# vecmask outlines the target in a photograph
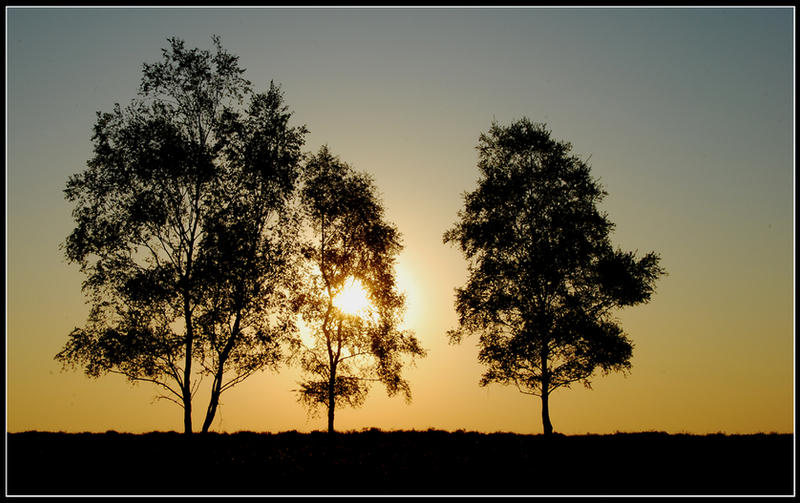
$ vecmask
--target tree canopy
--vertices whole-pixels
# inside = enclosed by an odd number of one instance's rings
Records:
[[[551,392],[579,381],[589,387],[596,369],[606,372],[630,370],[633,345],[614,316],[616,309],[650,301],[657,278],[664,273],[658,255],[652,251],[637,259],[635,253],[613,248],[609,237],[615,226],[597,206],[607,194],[599,182],[591,177],[589,164],[570,153],[571,144],[554,140],[546,126],[524,118],[504,127],[494,122],[488,132],[480,135],[478,144],[480,177],[475,190],[464,194],[464,208],[458,212],[458,222],[442,236],[445,243],[457,243],[468,262],[468,279],[464,286],[456,289],[455,305],[459,318],[459,327],[449,332],[451,343],[459,343],[464,335],[479,334],[479,361],[487,367],[480,385],[496,382],[516,385],[521,392],[541,396],[544,433],[552,433],[548,401]]]

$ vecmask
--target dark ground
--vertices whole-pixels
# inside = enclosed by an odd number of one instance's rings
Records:
[[[792,434],[722,435],[672,435],[657,432],[543,437],[505,433],[446,432],[438,430],[382,432],[376,429],[338,434],[332,442],[325,433],[214,433],[189,437],[173,432],[134,434],[108,432],[103,434],[31,432],[7,434],[7,495],[66,495],[82,494],[131,495],[252,494],[256,495],[387,494],[412,495],[430,494],[459,495],[513,494],[518,495],[793,495],[794,443]]]

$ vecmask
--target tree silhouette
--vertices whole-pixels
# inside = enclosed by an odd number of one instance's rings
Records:
[[[280,357],[278,336],[292,330],[284,286],[291,278],[291,217],[285,215],[297,176],[305,127],[291,129],[279,89],[272,84],[268,92],[254,95],[236,57],[223,50],[219,37],[213,37],[214,52],[186,49],[183,41],[171,37],[160,62],[144,64],[139,96],[125,109],[116,104],[111,113],[99,113],[93,134],[94,154],[86,170],[69,178],[65,197],[76,205],[72,213],[77,225],[63,245],[68,261],[79,264],[86,278],[82,286],[92,305],[86,326],[73,330],[65,347],[55,357],[65,364],[84,366],[88,375],[95,377],[107,372],[124,374],[129,380],[155,383],[165,393],[161,395],[184,409],[184,433],[192,433],[192,398],[204,373],[213,375],[212,393],[203,428],[206,432],[215,414],[221,392]],[[250,97],[249,109],[240,110],[246,96]],[[223,375],[230,370],[234,375],[223,383]]]
[[[312,239],[305,251],[308,267],[301,313],[313,332],[314,343],[300,349],[302,369],[311,376],[299,385],[300,400],[312,409],[323,405],[328,411],[328,433],[334,434],[334,415],[337,406],[347,405],[356,407],[363,404],[371,383],[382,382],[390,396],[400,392],[410,401],[410,386],[401,376],[404,355],[421,357],[426,354],[412,332],[398,329],[403,312],[405,299],[396,289],[394,270],[395,257],[401,249],[400,235],[394,226],[384,220],[382,206],[371,178],[363,173],[358,173],[330,153],[324,145],[316,155],[311,157],[306,166],[306,178],[302,191],[302,202]],[[363,312],[355,314],[345,312],[335,301],[353,280],[362,284],[371,305]]]
[[[451,343],[460,343],[464,335],[479,334],[479,361],[487,367],[479,383],[484,386],[492,382],[516,385],[521,392],[541,396],[543,431],[548,435],[554,431],[549,417],[549,396],[554,390],[579,381],[590,388],[590,379],[597,368],[604,372],[629,370],[633,346],[613,316],[614,309],[650,301],[656,279],[665,272],[659,265],[660,257],[651,251],[638,260],[633,253],[613,249],[609,237],[614,226],[597,207],[606,194],[600,184],[591,178],[589,165],[570,154],[571,144],[553,140],[545,125],[532,123],[526,117],[506,127],[493,123],[487,134],[481,134],[478,143],[480,177],[476,190],[464,194],[464,207],[455,226],[443,234],[444,243],[457,243],[468,261],[469,278],[464,286],[456,289],[455,305],[459,318],[459,328],[448,332]]]

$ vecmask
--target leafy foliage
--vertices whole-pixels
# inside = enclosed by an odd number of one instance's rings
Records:
[[[632,253],[613,248],[609,238],[614,226],[597,206],[607,194],[591,175],[587,163],[570,154],[571,144],[553,140],[545,126],[524,118],[506,127],[493,123],[488,133],[480,135],[478,147],[480,178],[476,190],[464,195],[464,207],[455,226],[443,234],[444,243],[457,243],[467,259],[469,275],[466,285],[456,289],[456,309],[459,316],[459,328],[449,332],[450,342],[459,343],[465,334],[480,334],[479,361],[487,367],[480,385],[496,382],[516,385],[522,392],[541,396],[545,409],[547,396],[555,389],[580,381],[590,387],[590,379],[597,368],[604,372],[629,370],[633,346],[612,314],[615,309],[650,301],[655,281],[664,272],[659,265],[659,256],[652,252],[637,260]],[[544,418],[546,432],[550,418]]]
[[[302,192],[303,206],[311,237],[304,251],[307,266],[301,313],[313,332],[315,344],[301,349],[301,366],[311,378],[300,384],[300,400],[311,407],[322,405],[328,409],[329,431],[333,432],[334,409],[337,405],[362,406],[371,382],[382,382],[390,396],[400,392],[410,400],[410,386],[401,376],[404,354],[413,357],[426,355],[414,334],[398,328],[402,320],[405,298],[397,291],[394,273],[395,256],[401,249],[400,235],[394,226],[384,221],[382,205],[375,194],[374,184],[369,176],[355,171],[330,153],[325,146],[306,163],[306,177]],[[334,300],[353,279],[360,281],[368,294],[371,306],[367,313],[351,316],[336,307]]]

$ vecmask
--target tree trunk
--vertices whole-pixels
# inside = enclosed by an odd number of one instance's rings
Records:
[[[214,419],[221,392],[221,384],[222,376],[217,374],[214,381],[211,392],[211,396],[205,419],[202,428],[202,433],[207,433]]]
[[[332,401],[329,405],[328,410],[328,433],[329,435],[333,435],[335,434],[334,425],[334,409],[335,405]]]
[[[549,413],[549,393],[547,393],[543,390],[541,398],[542,402],[542,415],[543,431],[545,436],[551,436],[553,432],[552,424],[550,420]]]
[[[184,376],[182,392],[183,396],[184,418],[184,435],[192,435],[191,378],[191,372],[193,337],[193,329],[191,321],[191,311],[188,291],[184,293],[184,313],[186,329],[186,336],[185,349],[186,353],[185,358]]]
[[[553,427],[549,415],[549,395],[550,391],[549,384],[549,378],[548,359],[549,357],[547,340],[542,345],[541,356],[542,382],[541,394],[542,408],[542,416],[543,432],[545,436],[551,436],[553,432]]]
[[[334,363],[331,367],[331,371],[328,386],[328,434],[332,436],[335,434],[334,425],[335,399],[335,388],[336,370],[336,366]]]
[[[239,332],[241,316],[241,311],[237,311],[233,328],[224,348],[220,354],[217,369],[212,386],[211,397],[202,429],[202,433],[207,433],[213,421],[218,406],[224,372],[224,366],[232,350]]]
[[[329,383],[328,409],[328,431],[329,435],[333,435],[335,433],[334,426],[335,399],[333,382]]]
[[[192,435],[192,418],[191,395],[190,383],[185,380],[190,378],[189,372],[184,372],[185,385],[182,388],[182,398],[184,413],[184,434],[188,435]],[[191,343],[187,343],[187,350],[191,349]]]

